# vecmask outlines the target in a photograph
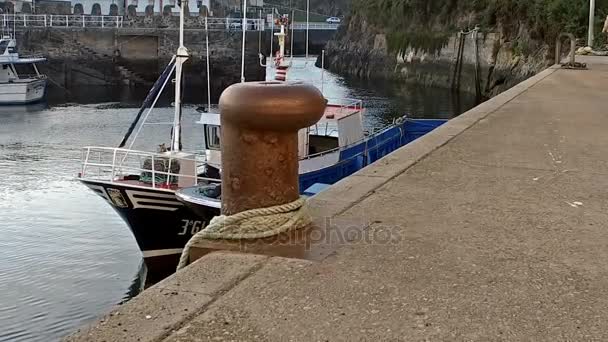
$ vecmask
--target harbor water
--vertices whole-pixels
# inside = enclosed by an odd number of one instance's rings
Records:
[[[59,89],[50,89],[48,104],[24,107],[0,107],[0,258],[0,341],[54,341],[110,310],[114,306],[136,295],[142,286],[142,257],[127,226],[104,201],[76,181],[83,146],[114,146],[119,143],[137,112],[137,108],[147,90],[81,87],[67,94]],[[474,95],[453,95],[449,90],[371,82],[347,80],[314,67],[314,60],[297,59],[288,77],[315,83],[328,98],[343,98],[362,99],[366,109],[365,124],[370,128],[379,128],[388,124],[395,118],[404,114],[418,118],[450,118],[474,106]],[[202,149],[201,128],[195,124],[199,116],[195,109],[206,101],[205,91],[200,89],[200,97],[191,95],[184,110],[184,149]],[[146,126],[133,148],[153,151],[162,143],[169,144],[171,126],[158,124]],[[172,120],[171,95],[170,91],[161,102],[163,107],[152,112],[149,122],[163,123]]]

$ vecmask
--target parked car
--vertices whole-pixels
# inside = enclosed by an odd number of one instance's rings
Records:
[[[240,22],[232,22],[231,24],[230,22],[229,29],[231,31],[241,31],[242,29],[242,23]]]
[[[326,23],[333,24],[339,24],[341,23],[341,19],[337,17],[331,17],[327,19],[326,18]]]

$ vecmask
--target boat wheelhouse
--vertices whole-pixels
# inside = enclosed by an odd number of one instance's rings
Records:
[[[0,40],[0,105],[25,104],[34,103],[40,101],[44,98],[46,92],[47,80],[46,76],[39,73],[36,63],[47,61],[44,57],[37,56],[31,57],[20,57],[17,51],[17,44],[15,39],[9,36],[3,36]],[[20,73],[24,68],[29,65],[31,68],[31,73]]]
[[[313,126],[300,130],[298,136],[299,170],[299,184],[301,195],[314,195],[319,191],[360,170],[370,164],[424,135],[443,124],[447,120],[425,119],[410,119],[405,116],[396,119],[388,126],[371,132],[365,129],[363,121],[364,109],[361,100],[338,99],[327,105],[323,118]],[[176,192],[177,199],[204,218],[213,208],[220,208],[221,192],[220,183],[210,185],[206,184],[181,189]],[[221,174],[221,161],[220,138],[221,134],[220,115],[216,113],[202,113],[199,123],[203,125],[207,163],[208,167],[215,169],[217,174]]]

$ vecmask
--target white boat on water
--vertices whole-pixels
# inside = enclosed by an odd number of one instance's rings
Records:
[[[27,104],[41,101],[45,95],[47,83],[47,77],[39,73],[36,63],[45,62],[46,58],[38,56],[32,57],[20,57],[17,51],[17,44],[15,38],[8,36],[3,36],[0,40],[0,105],[21,104]],[[23,70],[28,67],[25,65],[31,65],[33,73],[29,74],[23,73]],[[22,73],[19,75],[18,68]]]

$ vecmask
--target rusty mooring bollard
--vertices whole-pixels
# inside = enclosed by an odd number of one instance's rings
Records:
[[[298,131],[314,124],[322,117],[327,102],[318,89],[312,86],[301,83],[267,82],[238,83],[225,90],[220,99],[222,159],[222,215],[232,215],[248,210],[275,206],[293,202],[299,198],[298,172]]]

